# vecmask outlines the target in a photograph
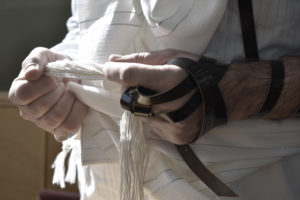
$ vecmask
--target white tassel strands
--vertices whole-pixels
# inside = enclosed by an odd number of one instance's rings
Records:
[[[127,111],[123,114],[120,126],[120,130],[121,134],[120,139],[120,148],[121,170],[121,200],[144,200],[144,194],[143,185],[148,159],[148,147],[145,138],[144,138],[142,122],[129,112]]]
[[[46,66],[44,74],[49,76],[62,77],[72,78],[83,79],[88,79],[103,80],[104,78],[104,74],[102,69],[104,65],[93,63],[80,63],[73,61],[65,59],[66,60],[60,60],[53,62],[47,64],[49,65]]]
[[[120,200],[145,200],[143,185],[148,159],[148,147],[145,138],[144,138],[142,122],[129,112],[125,111],[120,122],[120,143],[119,145],[121,178],[120,189]],[[80,63],[68,60],[62,60],[54,62],[48,64],[45,69],[45,75],[59,77],[63,77],[81,79],[100,80],[104,80],[105,77],[102,69],[103,65],[92,63]],[[64,167],[65,158],[69,151],[63,150],[59,155],[54,165],[56,174],[54,177],[54,182],[58,183],[64,188],[64,180],[74,183],[76,171],[74,167],[70,166],[79,161],[69,160],[69,170],[65,178]],[[70,159],[74,159],[74,154],[71,153]],[[84,180],[78,182],[84,183]]]

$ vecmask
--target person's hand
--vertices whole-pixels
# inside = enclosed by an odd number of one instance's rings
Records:
[[[172,88],[183,80],[187,75],[187,73],[179,67],[174,65],[168,65],[166,64],[169,59],[176,57],[184,57],[196,60],[200,59],[197,56],[184,52],[172,50],[162,50],[164,51],[159,51],[147,53],[139,53],[123,56],[113,55],[109,58],[111,62],[105,63],[104,72],[108,79],[120,83],[125,88],[136,86],[142,86],[155,91],[160,92]],[[172,143],[179,144],[185,144],[190,142],[196,138],[201,128],[202,114],[202,109],[201,106],[193,112],[189,117],[182,121],[175,123],[169,123],[155,117],[147,118],[142,119],[148,122],[152,131],[162,138]],[[181,107],[194,94],[195,90],[182,97],[173,101],[161,104],[155,105],[151,108],[153,113],[174,111]]]
[[[79,130],[80,126],[86,115],[88,110],[87,106],[81,102],[69,91],[65,87],[64,81],[49,77],[43,75],[43,71],[46,64],[58,60],[64,59],[68,58],[64,55],[53,52],[45,48],[40,47],[33,50],[23,62],[21,71],[17,78],[12,83],[9,93],[9,97],[12,103],[16,105],[20,110],[20,114],[23,118],[32,122],[41,128],[55,135],[55,138],[60,141]]]

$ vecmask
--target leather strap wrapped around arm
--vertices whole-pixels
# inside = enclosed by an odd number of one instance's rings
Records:
[[[284,66],[282,61],[280,60],[276,61],[270,61],[271,67],[271,78],[269,92],[264,104],[263,105],[260,112],[263,114],[264,114],[271,111],[276,104],[279,98],[283,88],[285,72],[284,74]]]
[[[173,64],[178,66],[184,69],[195,81],[201,94],[202,98],[202,104],[204,104],[204,114],[202,124],[202,129],[199,135],[200,137],[208,130],[214,126],[226,123],[227,119],[225,104],[223,100],[222,95],[217,85],[220,80],[223,76],[226,71],[228,66],[209,61],[205,59],[198,62],[185,58],[174,58],[167,63],[169,64]],[[189,145],[176,145],[177,150],[191,170],[198,176],[200,180],[210,188],[213,192],[219,196],[233,197],[237,197],[234,191],[233,191],[225,184],[216,177],[213,173],[209,171],[197,156]]]
[[[195,88],[197,83],[189,76],[176,86],[166,91],[159,93],[156,92],[143,87],[139,87],[129,88],[122,94],[120,102],[122,107],[137,116],[152,117],[157,117],[167,122],[171,123],[175,123],[181,121],[185,119],[193,113],[202,103],[202,99],[199,91],[196,92],[183,106],[176,110],[171,112],[163,113],[152,113],[152,105],[163,103],[177,99],[183,96]]]
[[[217,85],[223,76],[227,69],[228,65],[216,63],[217,62],[208,61],[207,59],[203,60],[202,59],[198,62],[185,58],[174,58],[169,61],[168,64],[176,65],[184,69],[194,80],[197,84],[199,90],[202,96],[202,100],[204,107],[204,112],[202,124],[202,129],[199,135],[203,135],[210,129],[218,125],[225,124],[227,121],[227,117],[225,104],[221,93]]]

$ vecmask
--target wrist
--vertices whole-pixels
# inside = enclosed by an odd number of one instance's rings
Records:
[[[267,96],[269,88],[270,82],[271,71],[269,62],[261,61],[256,62],[240,63],[231,64],[225,74],[221,80],[218,85],[223,96],[227,111],[228,121],[236,120],[241,120],[256,115],[260,110]]]
[[[269,119],[283,119],[291,116],[300,108],[300,67],[300,57],[295,57],[287,56],[282,58],[283,68],[285,69],[280,73],[284,73],[281,84],[281,80],[274,80],[273,70],[271,67],[271,62],[261,61],[236,64],[230,65],[226,73],[219,83],[219,87],[224,99],[227,111],[228,120],[240,120],[254,116],[260,113],[262,114],[262,118]],[[274,100],[274,104],[267,109],[265,114],[261,112],[270,92],[275,92],[271,88],[271,82],[273,81],[277,82],[275,84],[283,87],[275,87],[276,93],[278,93],[278,99]]]

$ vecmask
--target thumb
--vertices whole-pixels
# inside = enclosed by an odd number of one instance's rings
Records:
[[[186,77],[186,72],[179,67],[174,65],[149,65],[137,63],[132,63],[126,62],[122,63],[118,62],[107,62],[104,66],[103,70],[106,77],[110,80],[121,84],[126,87],[141,86],[145,87],[152,90],[158,91],[162,91],[169,88],[173,87],[181,81]]]
[[[141,53],[135,53],[126,55],[122,55],[114,54],[110,55],[109,60],[109,61],[114,62],[124,62],[135,63],[148,64],[152,64],[150,63],[149,62],[149,56],[151,56],[151,54],[147,52],[143,52]]]
[[[25,79],[31,82],[38,80],[42,75],[43,71],[43,67],[40,65],[36,63],[29,63],[25,65],[24,68],[25,75]]]
[[[168,61],[172,58],[179,57],[183,57],[191,59],[197,61],[199,60],[200,56],[192,53],[176,50],[168,49],[164,50],[163,50],[148,52],[135,53],[127,55],[121,55],[113,54],[110,56],[109,61],[114,62],[122,62],[137,63],[151,65],[162,65],[167,64]]]

